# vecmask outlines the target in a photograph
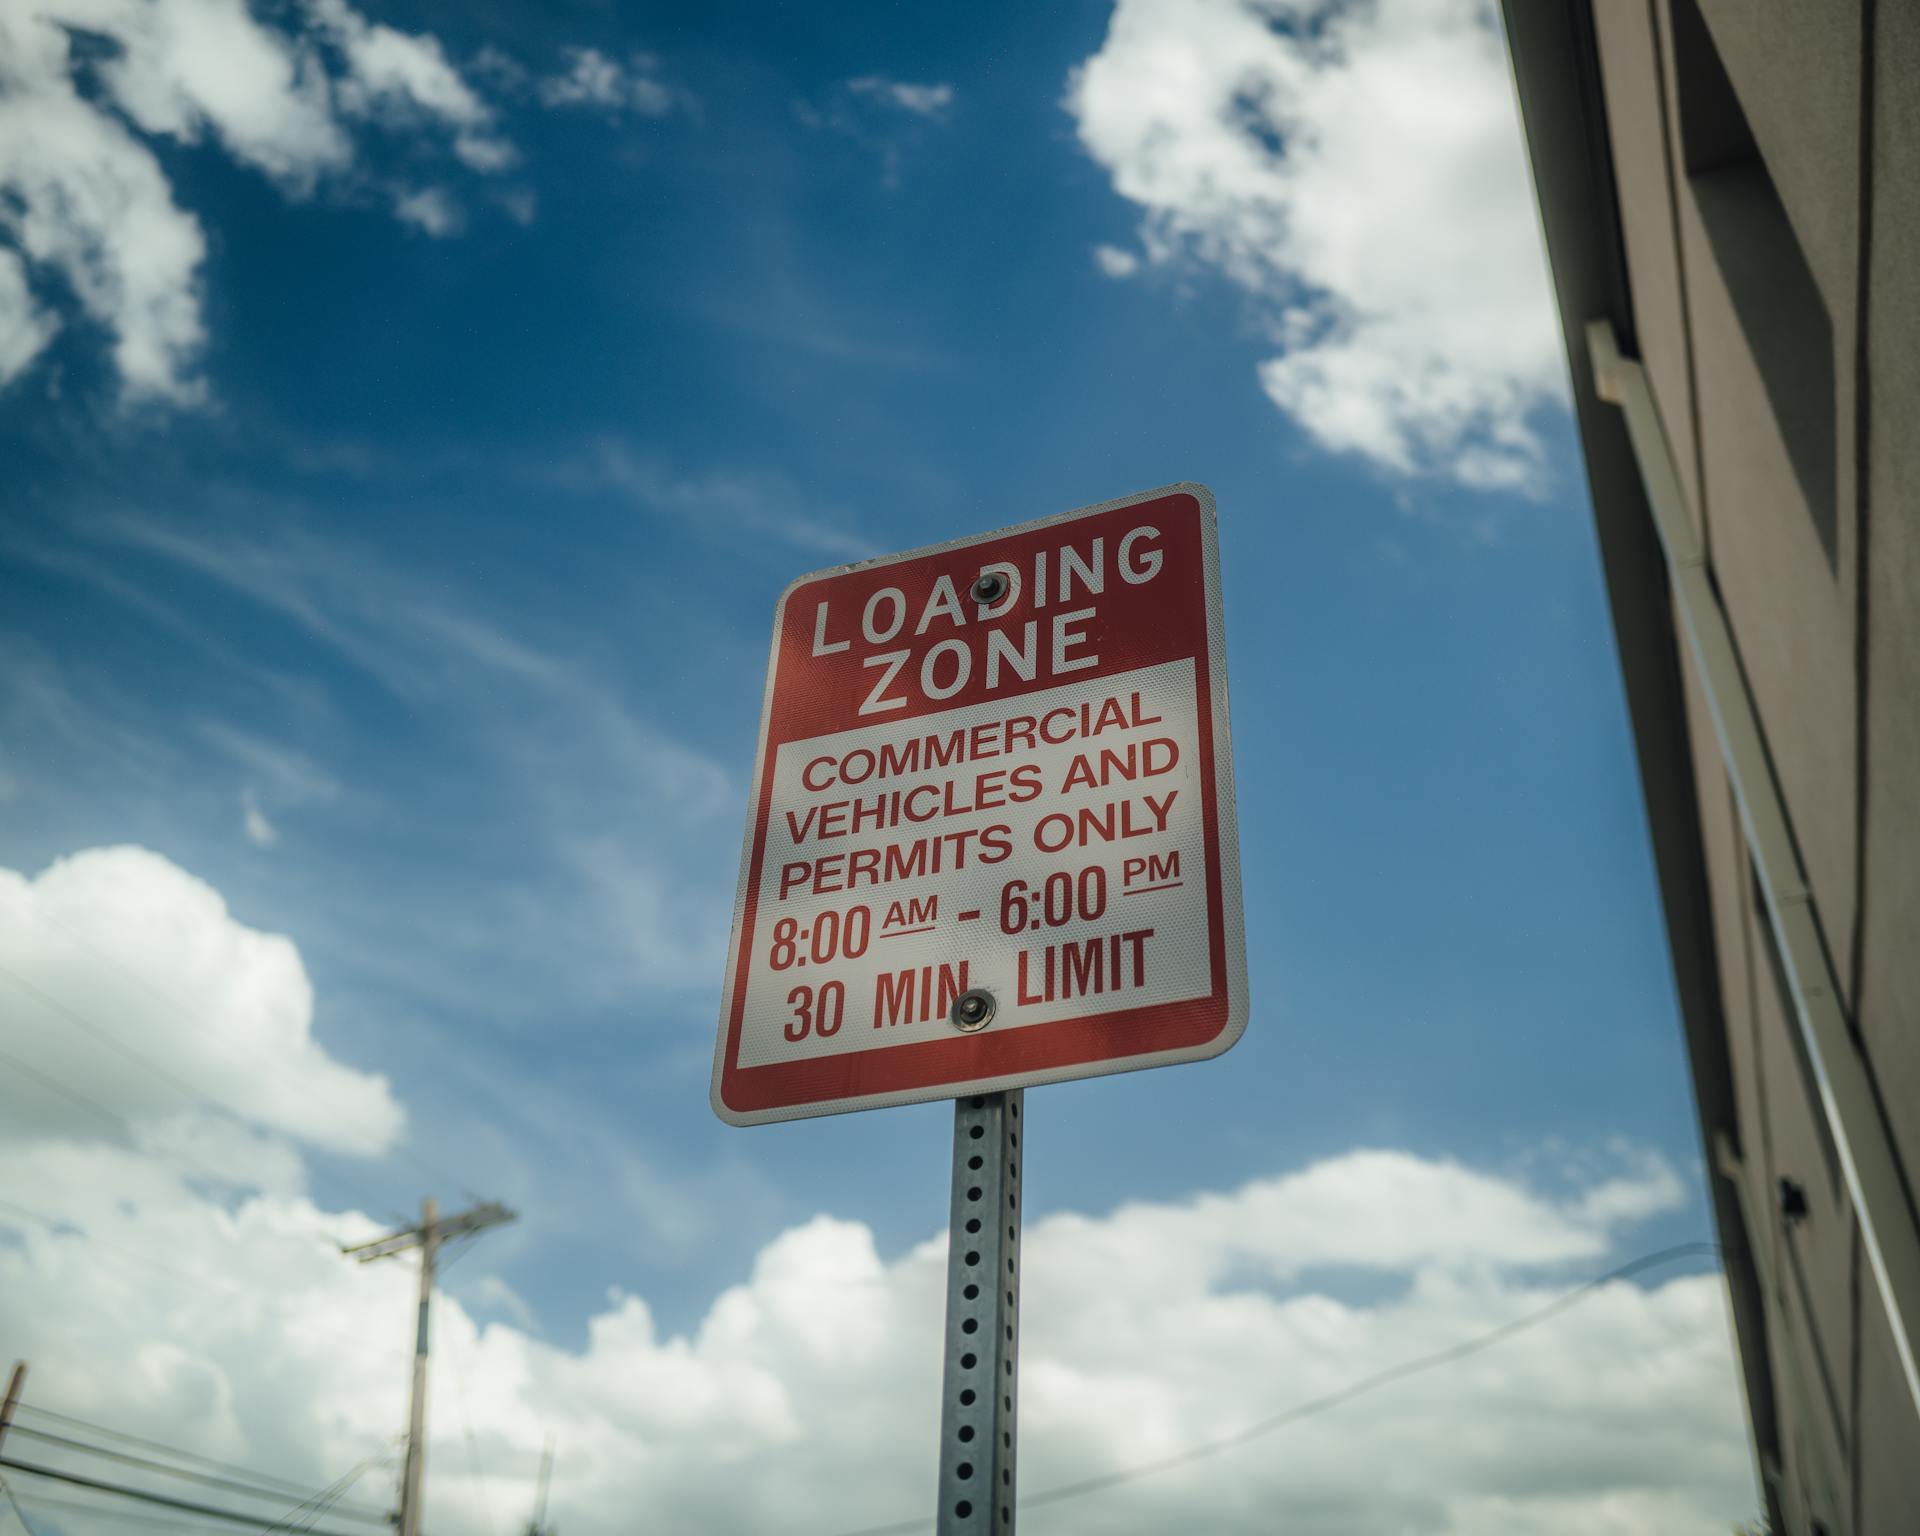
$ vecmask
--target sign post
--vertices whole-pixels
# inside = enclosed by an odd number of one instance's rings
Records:
[[[744,1125],[944,1098],[957,1101],[938,1529],[943,1533],[1012,1532],[1022,1090],[1039,1084],[1209,1058],[1232,1046],[1247,1022],[1246,973],[1214,507],[1203,486],[1178,485],[977,536],[801,577],[778,602],[715,1058],[711,1102],[723,1120]]]
[[[1019,1273],[1019,1174],[1023,1092],[1016,1090],[956,1100],[936,1530],[942,1536],[985,1536],[1014,1530]]]

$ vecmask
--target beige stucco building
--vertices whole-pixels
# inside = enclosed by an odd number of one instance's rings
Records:
[[[1920,1533],[1920,1229],[1913,1193],[1920,1174],[1920,0],[1505,0],[1507,28],[1560,310],[1658,867],[1757,1460],[1775,1530],[1873,1536]]]

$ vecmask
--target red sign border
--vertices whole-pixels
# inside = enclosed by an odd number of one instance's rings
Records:
[[[722,1121],[743,1126],[965,1096],[1212,1058],[1233,1046],[1247,1023],[1247,979],[1215,504],[1207,487],[1183,482],[872,560],[811,571],[787,585],[776,605],[710,1089],[711,1104]],[[742,1031],[741,946],[753,900],[756,856],[768,823],[771,787],[768,739],[787,604],[796,593],[816,582],[976,546],[1180,495],[1197,503],[1206,606],[1207,654],[1193,656],[1203,769],[1214,789],[1205,806],[1203,833],[1212,849],[1207,890],[1213,991],[1204,999],[1122,1010],[1005,1033],[989,1043],[986,1033],[925,1041],[884,1051],[757,1068],[734,1067]],[[1158,1021],[1155,1034],[1179,1042],[1156,1051],[1128,1053],[1126,1036],[1149,1017]],[[812,1100],[766,1091],[775,1075],[783,1086],[804,1092],[809,1076],[834,1078],[836,1096]],[[970,1076],[965,1069],[987,1050],[1014,1069]],[[844,1093],[848,1063],[866,1058],[865,1092]],[[1172,1030],[1163,1022],[1170,1012],[1181,1016]]]

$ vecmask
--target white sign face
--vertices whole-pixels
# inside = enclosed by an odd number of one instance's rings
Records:
[[[716,1056],[712,1103],[726,1121],[745,1124],[984,1092],[1204,1058],[1228,1049],[1246,1025],[1245,966],[1213,503],[1203,487],[1177,486],[987,535],[800,578],[778,607]]]

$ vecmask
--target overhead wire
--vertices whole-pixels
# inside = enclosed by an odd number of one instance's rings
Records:
[[[132,1141],[137,1137],[136,1129],[126,1116],[10,1052],[0,1049],[0,1061],[49,1092],[89,1112]],[[192,1156],[176,1154],[184,1164],[198,1168],[207,1178],[223,1184],[232,1182],[232,1174]],[[226,1114],[234,1114],[232,1110],[221,1110]]]
[[[78,1225],[72,1218],[58,1217],[1,1199],[0,1210],[41,1223],[59,1236],[62,1229],[121,1258],[154,1270],[171,1274],[196,1285],[207,1285],[235,1295],[246,1294],[244,1288],[222,1275],[187,1270],[96,1234]]]
[[[4,1492],[5,1496],[22,1528],[30,1536],[37,1536],[10,1484],[4,1476],[0,1474],[0,1492]]]
[[[0,1208],[39,1222],[53,1229],[67,1227],[84,1240],[94,1243],[125,1258],[197,1283],[212,1285],[237,1294],[241,1288],[222,1277],[203,1273],[191,1273],[176,1266],[92,1233],[74,1223],[71,1218],[57,1217],[1,1199]],[[87,1110],[122,1131],[131,1134],[132,1128],[125,1118],[81,1092],[68,1086],[8,1052],[0,1050],[0,1061],[54,1093]]]
[[[281,1504],[289,1497],[286,1491],[262,1488],[234,1478],[172,1465],[154,1459],[96,1445],[15,1422],[9,1433],[24,1436],[71,1451],[227,1492]],[[386,1512],[369,1509],[363,1513],[355,1506],[340,1510],[345,1517],[381,1524],[386,1524]],[[326,1490],[319,1490],[309,1497],[317,1497]]]
[[[340,1504],[342,1497],[357,1479],[373,1466],[389,1459],[382,1453],[365,1459],[326,1487],[298,1503],[275,1524],[264,1529],[269,1532],[295,1529],[295,1521],[301,1531],[311,1530],[314,1522],[331,1509],[340,1509],[343,1513],[356,1507]],[[390,1523],[391,1517],[383,1512],[379,1517],[382,1524]]]
[[[145,1053],[133,1047],[6,965],[0,963],[0,971],[15,985],[107,1047],[138,1065],[205,1107],[231,1117],[238,1113],[230,1106],[222,1104]]]
[[[119,1130],[130,1131],[131,1127],[120,1114],[9,1052],[0,1049],[0,1059],[11,1068],[38,1083],[48,1091],[100,1117]]]
[[[203,1523],[186,1521],[116,1509],[104,1504],[56,1498],[30,1492],[23,1501],[26,1506],[36,1510],[50,1510],[95,1515],[119,1524],[131,1524],[163,1530],[203,1532],[205,1528]]]
[[[258,1117],[219,1100],[184,1079],[4,964],[0,964],[0,974],[100,1043],[164,1081],[195,1104],[218,1115],[249,1125]],[[315,1174],[348,1195],[352,1204],[404,1221],[383,1198],[367,1198],[368,1193],[331,1170],[313,1170]],[[131,1135],[133,1127],[124,1117],[37,1069],[30,1074],[66,1099],[83,1103],[94,1112],[108,1114]],[[231,1170],[217,1169],[195,1157],[183,1156],[182,1161],[197,1165],[205,1175],[224,1185],[235,1183]]]
[[[302,1499],[324,1491],[290,1479],[208,1456],[163,1442],[46,1408],[28,1401],[17,1404],[16,1412],[78,1429],[222,1472],[249,1479],[261,1486],[279,1485],[274,1497]],[[385,1513],[370,1506],[357,1505],[349,1507],[376,1514]],[[16,1420],[13,1430],[24,1428]]]
[[[1319,1415],[1394,1382],[1463,1360],[1543,1323],[1586,1300],[1604,1286],[1686,1258],[1718,1255],[1718,1244],[1696,1240],[1649,1252],[1579,1284],[1537,1309],[1462,1342],[1399,1363],[1359,1379],[1339,1389],[1281,1411],[1229,1435],[1201,1443],[1162,1458],[1019,1497],[1018,1504],[1024,1508],[1059,1503],[1151,1477],[1236,1448],[1265,1435]],[[934,1521],[924,1517],[844,1532],[839,1536],[912,1536],[929,1528]]]
[[[54,918],[34,903],[24,902],[25,910],[42,925],[80,947],[136,987],[175,1010],[182,1017],[197,1025],[203,1024],[202,1013],[179,996],[128,965],[80,931]],[[389,1157],[410,1163],[414,1168],[445,1187],[462,1189],[470,1199],[480,1198],[457,1175],[403,1146],[394,1148]],[[277,1072],[285,1068],[282,1059],[253,1045],[230,1037],[214,1040],[202,1034],[202,1043],[214,1043],[232,1052],[245,1055]],[[336,1112],[336,1118],[343,1118],[367,1133],[379,1130],[363,1117]]]
[[[273,1530],[272,1522],[263,1517],[244,1514],[148,1491],[129,1488],[73,1472],[22,1462],[12,1457],[0,1456],[0,1468],[173,1509],[257,1531]],[[315,1536],[351,1536],[352,1533],[322,1529]]]

